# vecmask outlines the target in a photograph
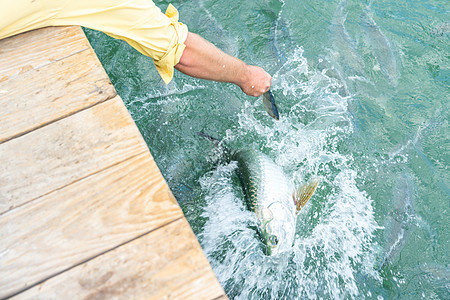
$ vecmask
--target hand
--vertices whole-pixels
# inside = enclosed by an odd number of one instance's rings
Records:
[[[244,80],[240,83],[238,85],[244,93],[250,96],[259,97],[270,89],[272,77],[263,69],[257,66],[247,65],[246,75]]]
[[[239,86],[243,92],[250,96],[257,97],[268,91],[271,85],[271,76],[260,67],[249,65],[238,59],[225,53],[198,35],[193,33],[188,33],[187,39],[184,43],[186,47],[184,50],[179,62],[175,66],[176,69],[188,75],[193,77],[217,81],[233,83]]]

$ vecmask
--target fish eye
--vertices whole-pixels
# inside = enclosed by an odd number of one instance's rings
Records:
[[[271,243],[274,247],[275,246],[278,244],[278,239],[275,235],[271,235],[269,238],[270,245]]]

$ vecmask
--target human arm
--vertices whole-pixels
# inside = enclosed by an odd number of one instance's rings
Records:
[[[261,95],[269,89],[271,85],[271,76],[260,67],[249,65],[238,59],[225,53],[198,35],[194,33],[189,32],[184,43],[186,47],[179,61],[174,68],[185,74],[193,77],[223,82],[229,82],[237,85],[248,95],[257,97]]]

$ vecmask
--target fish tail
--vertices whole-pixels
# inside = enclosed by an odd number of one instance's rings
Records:
[[[269,89],[267,92],[263,94],[263,104],[266,111],[271,117],[277,120],[279,120],[279,113],[276,105],[274,99],[273,95]]]
[[[298,189],[297,190],[294,195],[294,200],[296,207],[297,212],[299,212],[309,200],[311,198],[315,191],[319,183],[319,178],[316,177],[308,182]]]

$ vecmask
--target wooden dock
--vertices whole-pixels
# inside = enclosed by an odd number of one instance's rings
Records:
[[[0,298],[51,299],[219,299],[227,299],[179,206],[162,176],[135,124],[107,76],[80,27],[49,27],[21,34],[0,41]]]

